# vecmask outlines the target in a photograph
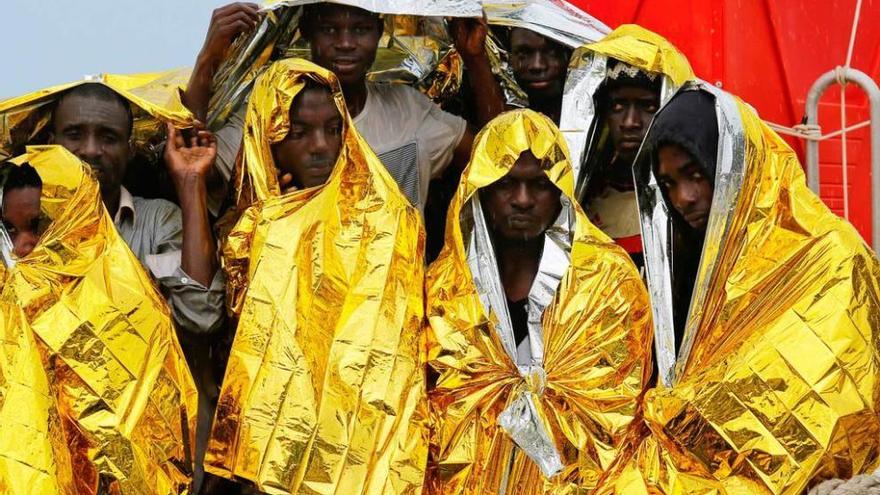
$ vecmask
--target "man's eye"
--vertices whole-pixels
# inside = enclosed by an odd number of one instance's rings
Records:
[[[72,140],[76,140],[80,138],[81,137],[81,133],[79,131],[75,130],[68,130],[63,133],[64,136],[68,139]]]
[[[109,145],[117,144],[120,140],[118,137],[112,134],[104,134],[101,138],[103,143],[106,144],[111,144]]]
[[[336,30],[335,27],[331,26],[321,26],[319,29],[321,33],[328,35],[330,35],[335,34]]]
[[[622,102],[612,102],[611,107],[611,111],[614,112],[621,112],[624,110],[625,106]]]
[[[368,34],[370,31],[370,29],[362,26],[356,26],[353,31],[356,35],[361,36]]]
[[[655,114],[658,109],[658,105],[655,103],[648,103],[650,104],[646,104],[642,107],[645,112],[653,114],[654,112]]]
[[[691,178],[695,180],[700,180],[704,178],[704,176],[702,172],[700,171],[693,171],[691,174]]]
[[[337,124],[329,127],[328,131],[332,134],[337,136],[341,134],[342,130],[342,126]]]

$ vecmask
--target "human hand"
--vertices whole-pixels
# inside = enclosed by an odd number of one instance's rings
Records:
[[[167,139],[164,156],[170,175],[177,185],[179,181],[189,178],[204,179],[213,166],[216,157],[217,149],[216,139],[212,133],[204,129],[200,122],[194,127],[192,136],[187,144],[181,131],[177,129],[170,123],[166,123]]]
[[[485,50],[486,38],[488,34],[488,23],[485,16],[482,18],[453,18],[449,20],[449,28],[453,41],[455,47],[465,61],[466,60],[485,57]]]
[[[258,24],[260,19],[259,12],[259,4],[244,2],[236,2],[214,10],[204,44],[200,54],[202,61],[214,65],[221,61],[229,47],[238,35],[253,30]]]

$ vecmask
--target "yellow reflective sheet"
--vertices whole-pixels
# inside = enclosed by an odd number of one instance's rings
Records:
[[[440,375],[430,395],[433,431],[427,493],[446,494],[555,494],[586,493],[611,464],[623,444],[637,411],[637,401],[650,374],[650,313],[646,290],[627,254],[589,222],[573,198],[573,177],[563,136],[548,118],[527,109],[504,113],[487,125],[477,138],[470,164],[463,175],[448,217],[445,248],[429,269],[426,285],[430,366]],[[547,176],[562,192],[563,211],[569,211],[571,229],[565,250],[571,261],[541,318],[544,380],[539,370],[521,374],[502,342],[498,313],[485,309],[468,260],[469,245],[478,232],[462,224],[479,190],[506,175],[522,152],[529,150],[548,165]],[[546,480],[536,465],[499,425],[499,416],[524,395],[531,398],[537,409],[533,417],[550,436],[551,446],[561,457],[562,471]],[[476,253],[480,260],[490,253]]]
[[[426,404],[420,327],[423,315],[423,264],[424,238],[420,216],[352,125],[334,75],[306,61],[289,59],[276,62],[258,79],[250,99],[239,173],[239,198],[253,200],[230,233],[222,254],[239,322],[222,389],[206,461],[208,471],[223,476],[249,480],[269,494],[421,494],[427,451]],[[343,145],[334,170],[326,185],[280,195],[269,143],[281,141],[289,127],[289,106],[308,78],[330,87],[344,121]]]
[[[880,263],[851,225],[835,215],[807,188],[800,164],[790,147],[761,121],[750,107],[728,94],[715,90],[722,125],[719,149],[742,149],[742,183],[730,204],[716,211],[719,184],[737,174],[717,180],[712,217],[718,215],[726,234],[714,239],[711,218],[700,272],[709,281],[707,291],[696,290],[684,341],[685,357],[679,357],[678,375],[671,388],[660,387],[646,394],[644,436],[621,461],[600,492],[628,493],[798,494],[821,480],[872,472],[880,461]],[[713,269],[704,265],[713,258]]]
[[[670,78],[676,87],[680,86],[687,81],[696,79],[687,59],[667,40],[661,36],[637,25],[630,24],[620,26],[599,41],[586,45],[583,50],[604,55],[611,58],[621,61],[644,71],[663,74]]]
[[[140,264],[117,233],[101,202],[98,186],[82,162],[58,146],[29,147],[25,159],[37,170],[43,181],[41,208],[52,222],[34,250],[3,274],[0,302],[0,492],[7,494],[87,494],[110,493],[133,494],[183,494],[190,482],[197,401],[196,391],[177,340],[167,305]]]
[[[24,149],[24,145],[44,143],[45,134],[50,123],[52,107],[63,92],[79,85],[90,83],[101,83],[112,89],[132,104],[134,123],[132,138],[135,148],[145,152],[155,152],[155,148],[164,138],[164,121],[170,122],[179,128],[191,127],[193,118],[180,99],[180,90],[186,87],[189,76],[189,68],[165,72],[124,75],[103,74],[89,77],[82,81],[50,87],[36,92],[0,101],[0,159],[5,159]]]

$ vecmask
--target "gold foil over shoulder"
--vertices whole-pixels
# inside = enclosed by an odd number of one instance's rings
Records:
[[[619,460],[598,493],[712,493],[799,494],[826,478],[849,478],[874,471],[880,463],[880,417],[877,398],[880,394],[880,263],[852,226],[832,213],[806,185],[802,169],[792,149],[742,101],[703,82],[692,88],[714,94],[719,128],[718,160],[712,208],[684,337],[670,383],[646,393],[641,438]],[[652,233],[672,228],[653,176],[650,149],[637,168],[636,179],[640,182],[647,263],[655,313],[661,311],[671,289],[668,269],[650,269],[667,266],[676,245],[662,242]],[[669,323],[655,318],[656,333],[670,332]]]
[[[43,182],[41,208],[52,221],[33,251],[4,272],[0,293],[0,328],[3,344],[0,348],[0,487],[4,493],[77,494],[122,493],[186,494],[190,482],[197,401],[197,393],[176,337],[168,306],[139,262],[116,231],[101,202],[98,186],[85,165],[60,146],[29,147],[25,159],[37,170]]]
[[[304,60],[286,59],[271,64],[258,79],[250,99],[236,185],[242,213],[223,246],[223,264],[228,276],[231,308],[238,317],[238,326],[221,392],[206,459],[206,469],[214,474],[251,482],[261,491],[272,494],[422,494],[428,435],[421,322],[423,317],[424,239],[420,216],[351,123],[337,82],[333,74]],[[282,139],[289,128],[289,107],[308,79],[329,87],[343,120],[342,150],[327,184],[281,195],[270,145]]]
[[[431,493],[450,494],[524,493],[547,494],[579,493],[594,486],[624,446],[637,413],[638,399],[650,374],[650,315],[646,290],[628,256],[588,221],[573,198],[574,182],[564,137],[548,118],[529,110],[516,110],[497,117],[477,137],[471,161],[462,178],[448,218],[445,248],[429,268],[426,285],[429,365],[439,376],[430,395],[433,431],[427,490]],[[529,336],[532,358],[529,363],[519,363],[511,348],[512,333],[497,268],[479,208],[478,191],[504,176],[524,151],[530,151],[546,164],[546,175],[562,192],[562,213],[545,234],[545,251],[529,300]]]

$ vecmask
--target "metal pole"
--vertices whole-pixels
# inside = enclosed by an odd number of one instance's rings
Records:
[[[880,89],[875,81],[869,76],[861,71],[850,68],[840,69],[845,80],[856,84],[862,88],[868,96],[870,112],[871,173],[872,195],[871,199],[872,213],[872,248],[880,255]],[[806,105],[807,125],[818,125],[818,109],[819,99],[827,88],[837,80],[837,70],[831,70],[818,78],[809,91]],[[807,171],[809,187],[819,195],[819,142],[814,140],[807,140]],[[845,127],[847,123],[841,123],[841,127]]]

